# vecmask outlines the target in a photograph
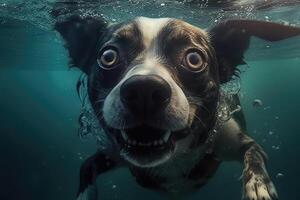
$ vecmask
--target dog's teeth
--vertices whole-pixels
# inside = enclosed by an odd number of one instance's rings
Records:
[[[122,130],[121,133],[122,136],[125,141],[129,140],[128,139],[128,137],[125,131]]]
[[[136,141],[137,140],[128,139],[128,137],[126,134],[122,133],[123,138],[125,134],[126,138],[126,142],[128,146],[129,145],[137,146],[135,145],[148,147],[152,146],[156,146],[165,144],[168,140],[170,136],[170,133],[167,133],[164,137],[163,139],[152,141],[153,142],[144,143]]]
[[[171,131],[167,131],[167,132],[164,136],[163,138],[164,142],[167,142],[171,134]]]
[[[171,135],[171,131],[167,131],[161,139],[152,141],[147,143],[138,142],[138,141],[131,139],[129,139],[129,138],[125,131],[123,130],[121,130],[121,134],[123,139],[124,139],[127,144],[128,145],[132,145],[136,146],[136,145],[140,146],[144,146],[146,147],[162,145],[168,141]]]

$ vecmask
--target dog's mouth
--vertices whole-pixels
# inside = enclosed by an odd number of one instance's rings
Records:
[[[149,126],[143,125],[138,127],[121,130],[120,129],[121,137],[119,137],[119,142],[121,146],[121,154],[124,159],[130,163],[139,167],[151,167],[156,166],[165,162],[171,157],[174,152],[176,146],[176,142],[180,137],[177,135],[187,135],[181,131],[171,132],[173,131],[155,128]]]

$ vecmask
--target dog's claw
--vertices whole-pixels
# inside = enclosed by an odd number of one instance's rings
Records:
[[[252,176],[246,184],[245,182],[244,188],[243,199],[246,200],[278,200],[278,196],[274,185],[271,181],[266,182],[262,176],[260,176],[253,174]]]
[[[76,200],[96,200],[97,198],[97,190],[96,185],[89,185],[83,192],[79,194]]]

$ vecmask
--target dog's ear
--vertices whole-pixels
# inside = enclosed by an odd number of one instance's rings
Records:
[[[58,31],[64,40],[65,42],[65,46],[68,51],[70,59],[70,67],[77,67],[87,74],[89,73],[90,69],[91,62],[95,61],[96,54],[96,50],[99,39],[103,36],[107,29],[107,23],[100,18],[90,17],[83,17],[79,15],[71,15],[71,16],[58,20],[55,24],[54,29]]]
[[[218,60],[219,68],[219,72],[220,82],[224,83],[232,79],[232,77],[238,73],[237,66],[241,64],[245,64],[243,57],[245,52],[249,46],[251,36],[257,37],[267,41],[273,42],[281,40],[295,36],[300,35],[300,28],[270,22],[250,20],[227,20],[229,21],[222,22],[215,26],[210,29],[209,32],[211,43],[215,51]]]

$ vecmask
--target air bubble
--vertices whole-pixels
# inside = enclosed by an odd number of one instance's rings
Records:
[[[285,177],[284,176],[284,174],[282,173],[277,173],[276,176],[277,179]]]
[[[82,106],[81,111],[79,118],[79,125],[78,134],[82,140],[90,138],[95,139],[99,149],[103,151],[113,151],[115,147],[115,141],[114,141],[104,132],[99,123],[98,119],[95,114],[90,102],[88,98],[86,100],[82,102]],[[86,89],[87,83],[86,85],[87,80],[85,76],[84,79],[85,84],[81,84],[83,85],[79,88],[81,94],[87,94],[87,87]],[[80,152],[77,156],[81,156]]]
[[[270,132],[267,134],[272,135],[275,133],[273,131],[268,131]]]
[[[271,106],[267,106],[263,108],[263,110],[267,110],[271,109]]]
[[[272,149],[277,150],[281,149],[280,148],[280,146],[273,145],[272,148]]]
[[[261,107],[263,104],[262,100],[258,99],[254,99],[252,105],[255,107]]]

